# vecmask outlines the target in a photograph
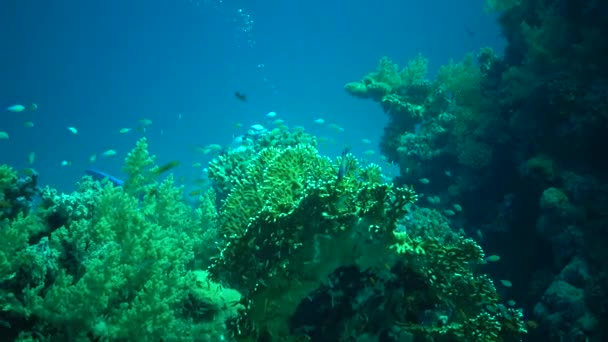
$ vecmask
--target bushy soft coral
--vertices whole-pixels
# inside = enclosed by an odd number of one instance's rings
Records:
[[[484,95],[484,75],[492,70],[496,60],[491,49],[481,49],[479,64],[473,54],[469,54],[460,62],[453,62],[441,67],[435,79],[429,79],[427,73],[428,60],[419,54],[399,73],[396,64],[386,58],[381,59],[377,71],[367,75],[359,82],[347,84],[346,90],[357,97],[372,84],[390,84],[380,96],[368,96],[378,101],[390,118],[389,123],[381,142],[381,149],[390,160],[399,164],[404,178],[411,181],[409,171],[417,169],[415,164],[424,161],[427,169],[432,166],[429,162],[438,161],[446,169],[446,161],[455,163],[447,167],[453,169],[464,167],[471,169],[482,169],[492,162],[493,148],[491,142],[497,136],[493,130],[501,124],[501,120],[488,121],[488,115],[494,114],[495,107]]]
[[[127,176],[124,187],[128,194],[133,194],[140,196],[149,191],[149,187],[152,185],[155,178],[153,171],[155,157],[148,152],[148,146],[147,139],[144,137],[137,141],[135,148],[127,155],[123,169],[123,171]]]
[[[140,140],[135,151],[130,154],[127,170],[132,181],[131,191],[106,182],[100,183],[86,176],[73,194],[60,194],[48,187],[43,193],[43,199],[35,211],[0,221],[0,235],[4,234],[0,248],[0,281],[3,286],[0,296],[3,318],[8,320],[7,324],[28,321],[19,334],[22,341],[34,335],[38,339],[69,340],[73,341],[95,339],[110,340],[196,340],[201,336],[207,336],[209,340],[220,340],[226,336],[224,321],[236,313],[235,308],[212,298],[201,288],[211,286],[207,278],[201,282],[190,269],[194,264],[194,245],[213,242],[204,240],[204,227],[197,224],[209,224],[213,215],[204,210],[196,211],[183,201],[183,189],[174,185],[171,176],[159,183],[149,175],[155,173],[144,140]],[[192,304],[207,305],[208,314],[201,314],[198,307]],[[201,257],[210,257],[212,253],[197,253]],[[219,303],[215,305],[204,304],[206,301]],[[150,192],[141,193],[145,189],[155,189]]]
[[[440,67],[437,76],[436,80],[441,91],[449,95],[456,105],[471,108],[477,108],[482,101],[482,90],[481,86],[482,78],[482,72],[476,62],[473,54],[468,54],[459,62],[451,61],[447,64]]]
[[[39,192],[37,181],[38,177],[37,173],[33,170],[30,174],[20,177],[14,169],[7,165],[0,165],[0,219],[5,218],[11,219],[16,217],[19,213],[27,213],[31,210],[33,200]]]

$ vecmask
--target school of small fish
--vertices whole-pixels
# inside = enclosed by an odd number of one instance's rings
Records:
[[[247,146],[256,135],[265,134],[277,136],[289,129],[293,132],[306,133],[307,129],[303,126],[293,125],[288,126],[284,118],[275,111],[270,111],[260,116],[263,120],[251,123],[245,134],[234,136],[230,148],[235,151],[246,150]],[[334,122],[329,122],[323,117],[312,118],[312,129],[320,132],[321,134],[315,134],[317,143],[324,146],[335,146],[337,142],[337,137],[334,133],[342,133],[346,129]],[[398,168],[396,172],[383,173],[382,177],[388,182],[392,182],[392,177],[399,174],[398,167],[388,162],[386,157],[373,148],[369,148],[373,144],[370,138],[360,138],[358,153],[367,158],[383,163],[383,168]],[[114,128],[119,135],[127,135],[134,132],[142,134],[153,128],[153,120],[146,118],[141,118],[132,125]],[[225,153],[227,147],[216,143],[211,143],[206,145],[193,147],[194,151],[205,155],[209,154],[214,155]],[[10,113],[24,113],[38,111],[38,105],[34,103],[29,105],[15,104],[5,107],[6,111]],[[94,163],[98,161],[98,157],[105,158],[115,157],[118,153],[117,149],[110,148],[91,154],[88,159],[88,163]],[[442,213],[449,218],[457,215],[464,209],[458,204],[443,204]],[[155,172],[159,175],[179,167],[181,163],[177,159],[157,167]],[[436,195],[423,195],[430,205],[440,205],[442,199]],[[80,129],[74,125],[64,127],[72,136],[80,136]],[[36,152],[32,151],[27,154],[27,165],[34,166],[36,159]],[[204,173],[205,169],[202,162],[193,162],[191,167]],[[28,129],[34,129],[35,125],[33,119],[24,120],[23,126]],[[431,179],[426,177],[416,179],[423,186],[431,186]],[[69,159],[63,159],[58,163],[65,168],[73,165],[73,161]],[[485,262],[498,262],[501,258],[495,254],[485,258]],[[0,140],[9,140],[10,136],[8,131],[0,130]],[[243,129],[244,123],[238,122],[233,125],[238,129]],[[177,121],[183,120],[183,113],[176,113]],[[510,282],[503,280],[502,285],[510,288]],[[452,172],[446,169],[445,176],[452,177]],[[192,194],[199,195],[199,190],[194,190]],[[164,135],[162,127],[159,134]],[[345,150],[352,151],[347,146]],[[82,131],[86,134],[86,127]],[[322,134],[329,132],[328,136]]]

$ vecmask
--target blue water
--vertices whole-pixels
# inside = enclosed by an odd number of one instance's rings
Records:
[[[252,123],[269,124],[264,114],[274,110],[290,126],[301,125],[317,135],[330,138],[334,143],[321,145],[321,152],[337,156],[346,144],[356,154],[375,148],[388,118],[376,103],[356,100],[342,89],[346,82],[357,80],[376,67],[379,58],[386,55],[402,65],[420,52],[429,58],[431,73],[451,59],[459,60],[464,54],[490,45],[501,52],[504,44],[494,17],[484,12],[482,0],[452,1],[361,0],[311,1],[282,0],[266,1],[109,0],[105,1],[71,0],[36,1],[32,0],[4,0],[0,4],[0,109],[15,104],[37,104],[38,110],[18,113],[0,111],[0,130],[9,133],[10,139],[0,141],[0,164],[7,163],[18,169],[33,167],[41,174],[41,182],[68,192],[91,164],[88,157],[98,155],[94,167],[121,178],[122,161],[141,134],[134,130],[126,134],[118,133],[121,127],[135,128],[143,117],[154,122],[145,133],[159,164],[177,159],[182,165],[174,172],[188,179],[198,178],[201,170],[189,166],[196,162],[206,163],[212,156],[193,152],[193,147],[215,143],[230,144],[233,135],[243,133]],[[317,118],[340,125],[345,131],[339,132],[313,122]],[[245,104],[234,97],[235,90],[245,93],[248,100]],[[104,158],[98,154],[108,149],[115,149],[118,155]],[[27,156],[32,151],[36,156],[34,164],[29,166]],[[77,127],[78,135],[67,131],[68,126]],[[32,121],[35,127],[25,128],[24,121]],[[362,138],[371,139],[372,145],[361,143]],[[242,123],[244,128],[236,129],[236,122]],[[63,160],[69,161],[70,166],[61,166]]]

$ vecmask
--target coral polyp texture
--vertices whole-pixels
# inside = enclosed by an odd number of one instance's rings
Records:
[[[3,325],[10,327],[12,340],[137,340],[246,341],[347,340],[353,336],[379,336],[389,331],[392,339],[443,337],[461,341],[516,341],[525,331],[520,310],[503,306],[491,279],[473,271],[483,259],[483,251],[474,241],[454,232],[438,212],[416,206],[418,195],[409,187],[385,183],[379,165],[364,165],[348,152],[334,159],[319,154],[312,139],[307,144],[286,134],[256,140],[250,150],[231,150],[213,160],[212,187],[201,195],[195,205],[185,202],[182,187],[175,185],[172,174],[162,178],[143,138],[125,160],[126,179],[123,186],[85,176],[72,194],[62,194],[47,186],[36,193],[40,200],[26,209],[3,210],[0,223],[0,301]],[[16,192],[32,193],[31,181],[21,182],[18,174],[7,166],[2,166],[0,184],[5,208],[24,207]],[[321,317],[332,316],[332,320],[318,321],[310,316],[311,311]]]

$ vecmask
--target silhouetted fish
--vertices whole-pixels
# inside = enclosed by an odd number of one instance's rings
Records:
[[[243,92],[236,91],[235,93],[234,91],[234,96],[239,100],[243,102],[247,102],[247,98],[246,94],[242,93]]]

